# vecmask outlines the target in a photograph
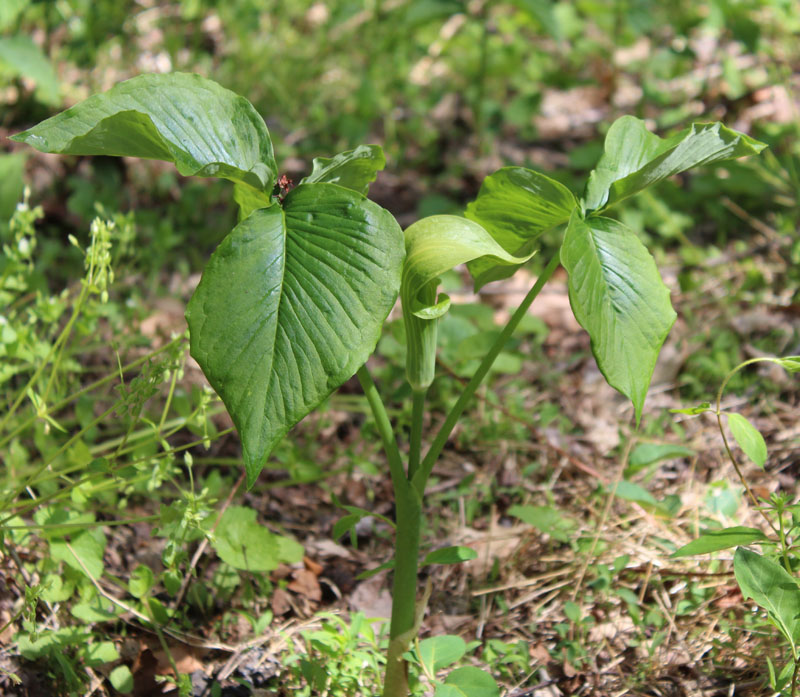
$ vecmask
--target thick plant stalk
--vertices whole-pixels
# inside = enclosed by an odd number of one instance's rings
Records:
[[[559,257],[556,253],[497,339],[447,417],[425,459],[421,462],[421,431],[426,387],[413,390],[412,421],[408,476],[397,477],[396,446],[383,405],[371,380],[360,371],[359,376],[366,393],[369,387],[368,399],[378,422],[384,444],[388,446],[397,510],[396,546],[389,648],[384,686],[383,697],[408,697],[408,664],[402,657],[417,634],[424,614],[425,599],[417,606],[416,597],[422,506],[425,484],[446,440],[470,398],[486,376],[492,364],[536,297],[559,264]],[[420,344],[417,349],[425,348]]]
[[[418,611],[416,600],[417,577],[421,519],[421,499],[412,485],[407,480],[403,491],[395,491],[397,510],[396,546],[389,647],[384,685],[383,697],[408,697],[408,664],[402,657],[417,634],[424,610]]]

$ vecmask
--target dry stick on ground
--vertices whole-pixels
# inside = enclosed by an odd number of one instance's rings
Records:
[[[321,627],[321,621],[315,617],[298,623],[293,619],[286,622],[280,627],[270,631],[254,639],[248,641],[240,645],[216,674],[215,679],[221,681],[226,679],[237,670],[246,657],[248,652],[270,641],[274,643],[264,651],[257,665],[261,665],[265,656],[272,655],[278,655],[281,644],[286,645],[287,639],[296,634],[315,625]],[[280,638],[278,642],[273,642],[276,637]]]

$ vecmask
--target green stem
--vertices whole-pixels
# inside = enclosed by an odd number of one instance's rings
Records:
[[[781,554],[785,569],[791,576],[793,573],[788,555],[783,515],[783,505],[777,511],[778,517],[779,533],[779,537],[781,545]]]
[[[0,507],[0,510],[6,510],[10,504],[20,496],[36,479],[41,474],[49,467],[78,440],[89,430],[99,424],[116,410],[118,405],[115,404],[93,420],[83,428],[71,437],[60,447],[42,464],[28,477],[24,484],[17,488],[11,497],[7,498]]]
[[[748,496],[756,509],[764,519],[773,532],[780,537],[782,537],[778,530],[762,507],[747,481],[733,453],[726,435],[725,429],[722,422],[722,412],[721,404],[723,393],[729,381],[734,375],[745,367],[755,363],[764,361],[779,363],[778,359],[764,358],[754,358],[743,362],[730,371],[723,381],[717,393],[715,415],[717,419],[718,426],[727,455],[735,470]]]
[[[366,366],[364,364],[356,373],[376,422],[388,460],[393,487],[396,494],[403,489],[407,481],[400,453],[387,412],[378,392],[377,387]]]
[[[434,465],[467,404],[488,373],[495,360],[543,287],[558,267],[561,257],[556,253],[546,267],[500,334],[446,417],[419,468],[413,478],[414,486],[421,496]]]
[[[19,392],[16,398],[5,415],[0,422],[0,432],[5,428],[10,419],[25,399],[29,389],[32,389],[43,372],[53,358],[71,333],[74,324],[78,317],[83,298],[83,290],[75,305],[71,316],[66,325],[53,344],[44,360],[40,364],[26,384]],[[48,383],[47,390],[49,394],[50,385],[52,381],[52,374],[51,379]]]
[[[388,652],[383,697],[408,697],[409,693],[408,685],[407,664],[403,657],[418,630],[418,616],[416,604],[416,596],[421,520],[421,499],[414,487],[406,479],[401,490],[395,489],[397,507],[395,543],[395,562],[392,592],[392,605],[390,629],[390,640]]]
[[[392,427],[376,386],[366,367],[362,365],[357,375],[373,414],[388,458],[395,498],[396,514],[396,543],[389,647],[383,697],[408,697],[407,664],[402,657],[414,635],[417,624],[416,592],[421,519],[421,497],[407,479]]]
[[[414,390],[412,398],[412,415],[409,450],[408,467],[408,478],[412,480],[420,464],[421,452],[421,440],[425,405],[426,389],[422,390]]]

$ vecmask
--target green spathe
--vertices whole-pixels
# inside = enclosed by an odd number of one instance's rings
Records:
[[[413,390],[424,390],[432,383],[435,371],[436,321],[449,309],[449,299],[445,294],[437,300],[436,291],[440,275],[458,265],[486,256],[491,257],[494,264],[518,265],[527,259],[510,255],[481,225],[468,219],[450,215],[439,215],[426,218],[410,226],[405,232],[406,261],[403,270],[401,296],[408,345],[407,376]]]
[[[226,237],[211,258],[187,309],[192,354],[229,410],[242,441],[248,485],[252,485],[274,446],[292,426],[316,407],[364,363],[376,345],[384,319],[391,309],[399,291],[403,253],[402,232],[391,214],[357,193],[333,184],[302,184],[289,193],[282,207],[276,205],[253,212]]]

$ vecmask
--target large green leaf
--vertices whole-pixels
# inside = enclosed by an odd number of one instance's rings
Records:
[[[717,123],[693,124],[690,128],[664,140],[646,129],[644,121],[631,116],[623,116],[612,125],[606,136],[603,155],[588,180],[585,200],[586,210],[597,210],[626,198],[659,181],[694,167],[759,153],[767,145]]]
[[[381,147],[376,145],[361,145],[354,149],[336,155],[332,158],[314,158],[311,174],[302,180],[301,183],[324,182],[333,183],[366,195],[370,185],[375,179],[378,171],[383,169],[386,161]]]
[[[533,249],[532,245],[547,228],[566,223],[578,203],[572,193],[562,184],[536,171],[520,167],[507,167],[499,170],[484,179],[477,198],[469,204],[465,212],[466,217],[481,224],[507,252],[524,257]],[[490,281],[508,277],[515,272],[519,265],[498,264],[491,258],[485,257],[469,262],[468,267],[475,280],[476,290]]]
[[[13,136],[14,140],[26,143],[44,152],[84,155],[132,156],[173,162],[182,175],[214,176],[243,182],[260,191],[271,192],[277,173],[270,137],[264,121],[249,101],[211,81],[194,74],[172,73],[142,75],[120,83],[108,91],[94,96],[22,133]]]
[[[736,579],[744,596],[752,598],[756,603],[767,611],[769,617],[792,646],[793,656],[797,653],[797,644],[800,638],[800,588],[794,578],[779,563],[739,546],[734,557],[734,571]]]
[[[456,266],[484,256],[490,256],[496,264],[520,264],[527,259],[513,256],[503,249],[481,225],[468,219],[450,215],[438,215],[425,218],[411,225],[405,232],[406,260],[403,271],[401,293],[408,346],[407,373],[409,381],[414,389],[422,389],[430,385],[434,376],[436,341],[436,320],[448,311],[450,299],[446,296],[436,299],[436,289],[440,275]]]
[[[249,485],[253,483],[274,446],[290,428],[323,401],[335,389],[355,373],[375,348],[382,324],[398,295],[404,250],[402,232],[391,214],[354,192],[332,184],[300,184],[287,195],[283,207],[276,205],[253,212],[225,238],[212,256],[187,310],[192,354],[224,402],[241,436]]]
[[[561,251],[561,260],[569,275],[568,283],[570,302],[576,318],[591,337],[592,350],[599,367],[609,384],[632,400],[638,422],[659,351],[676,317],[670,302],[669,291],[663,283],[652,257],[633,232],[618,222],[607,218],[597,217],[583,219],[575,212],[570,220]]]
[[[19,35],[0,39],[0,61],[15,74],[33,80],[36,85],[36,96],[42,101],[51,105],[56,105],[60,102],[58,77],[52,64],[40,49],[29,36]]]
[[[766,535],[761,531],[755,528],[740,526],[736,526],[728,528],[709,531],[675,551],[671,556],[678,557],[690,556],[710,553],[767,539]]]

